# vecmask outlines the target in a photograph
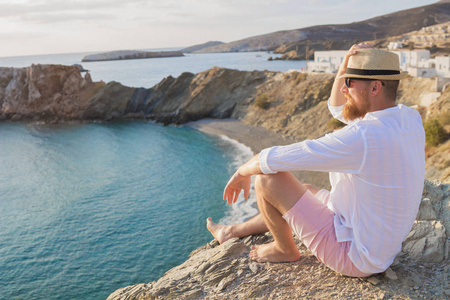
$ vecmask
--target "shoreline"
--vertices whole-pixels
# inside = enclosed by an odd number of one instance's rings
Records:
[[[297,142],[301,142],[283,136],[263,127],[248,125],[238,120],[232,119],[203,119],[197,121],[189,122],[184,125],[187,126],[207,134],[220,135],[225,136],[242,144],[250,148],[255,155],[265,149],[273,146],[286,145]],[[303,171],[294,171],[293,174],[303,183],[311,184],[319,188],[331,189],[328,173],[323,172]]]
[[[190,122],[184,125],[193,128],[207,134],[219,135],[223,135],[244,145],[250,148],[255,155],[266,148],[278,145],[286,145],[295,142],[294,140],[285,138],[281,135],[273,132],[265,128],[245,124],[239,120],[231,119],[202,119],[202,120]]]

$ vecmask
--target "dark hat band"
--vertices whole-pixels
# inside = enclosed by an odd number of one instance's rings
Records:
[[[400,71],[392,70],[374,70],[368,69],[370,70],[362,69],[347,68],[346,74],[359,75],[375,76],[380,75],[396,75],[400,74]]]

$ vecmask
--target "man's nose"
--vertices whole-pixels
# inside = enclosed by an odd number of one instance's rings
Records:
[[[340,90],[343,94],[344,93],[348,92],[348,89],[345,84],[343,84]]]

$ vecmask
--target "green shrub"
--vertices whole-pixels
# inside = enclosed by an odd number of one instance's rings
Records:
[[[328,124],[327,125],[330,130],[333,130],[344,127],[345,125],[346,124],[337,119],[333,118],[328,122]]]
[[[445,141],[447,138],[446,133],[444,129],[437,119],[432,119],[430,120],[425,122],[424,125],[425,132],[426,136],[426,144],[429,146],[436,146],[441,143]]]
[[[260,108],[263,109],[268,109],[270,105],[268,97],[266,93],[263,93],[258,96],[257,97],[255,101],[255,105]]]

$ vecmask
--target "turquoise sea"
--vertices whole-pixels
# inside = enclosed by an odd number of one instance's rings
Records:
[[[225,137],[207,135],[187,127],[164,126],[150,122],[135,121],[131,122],[51,124],[1,122],[0,130],[0,299],[104,299],[116,289],[129,285],[156,280],[169,269],[185,261],[189,252],[213,239],[205,227],[205,219],[209,216],[226,223],[243,221],[256,213],[253,198],[228,207],[222,199],[223,188],[238,165],[249,159],[252,155],[249,149]],[[268,53],[226,53],[220,54],[189,54],[185,57],[89,63],[82,63],[83,67],[90,70],[94,81],[118,81],[129,86],[151,87],[170,74],[175,77],[186,71],[195,73],[217,66],[244,70],[263,69],[283,71],[305,67],[305,62],[267,61]],[[24,67],[35,63],[76,64],[88,53],[65,54],[0,58],[0,67]]]

